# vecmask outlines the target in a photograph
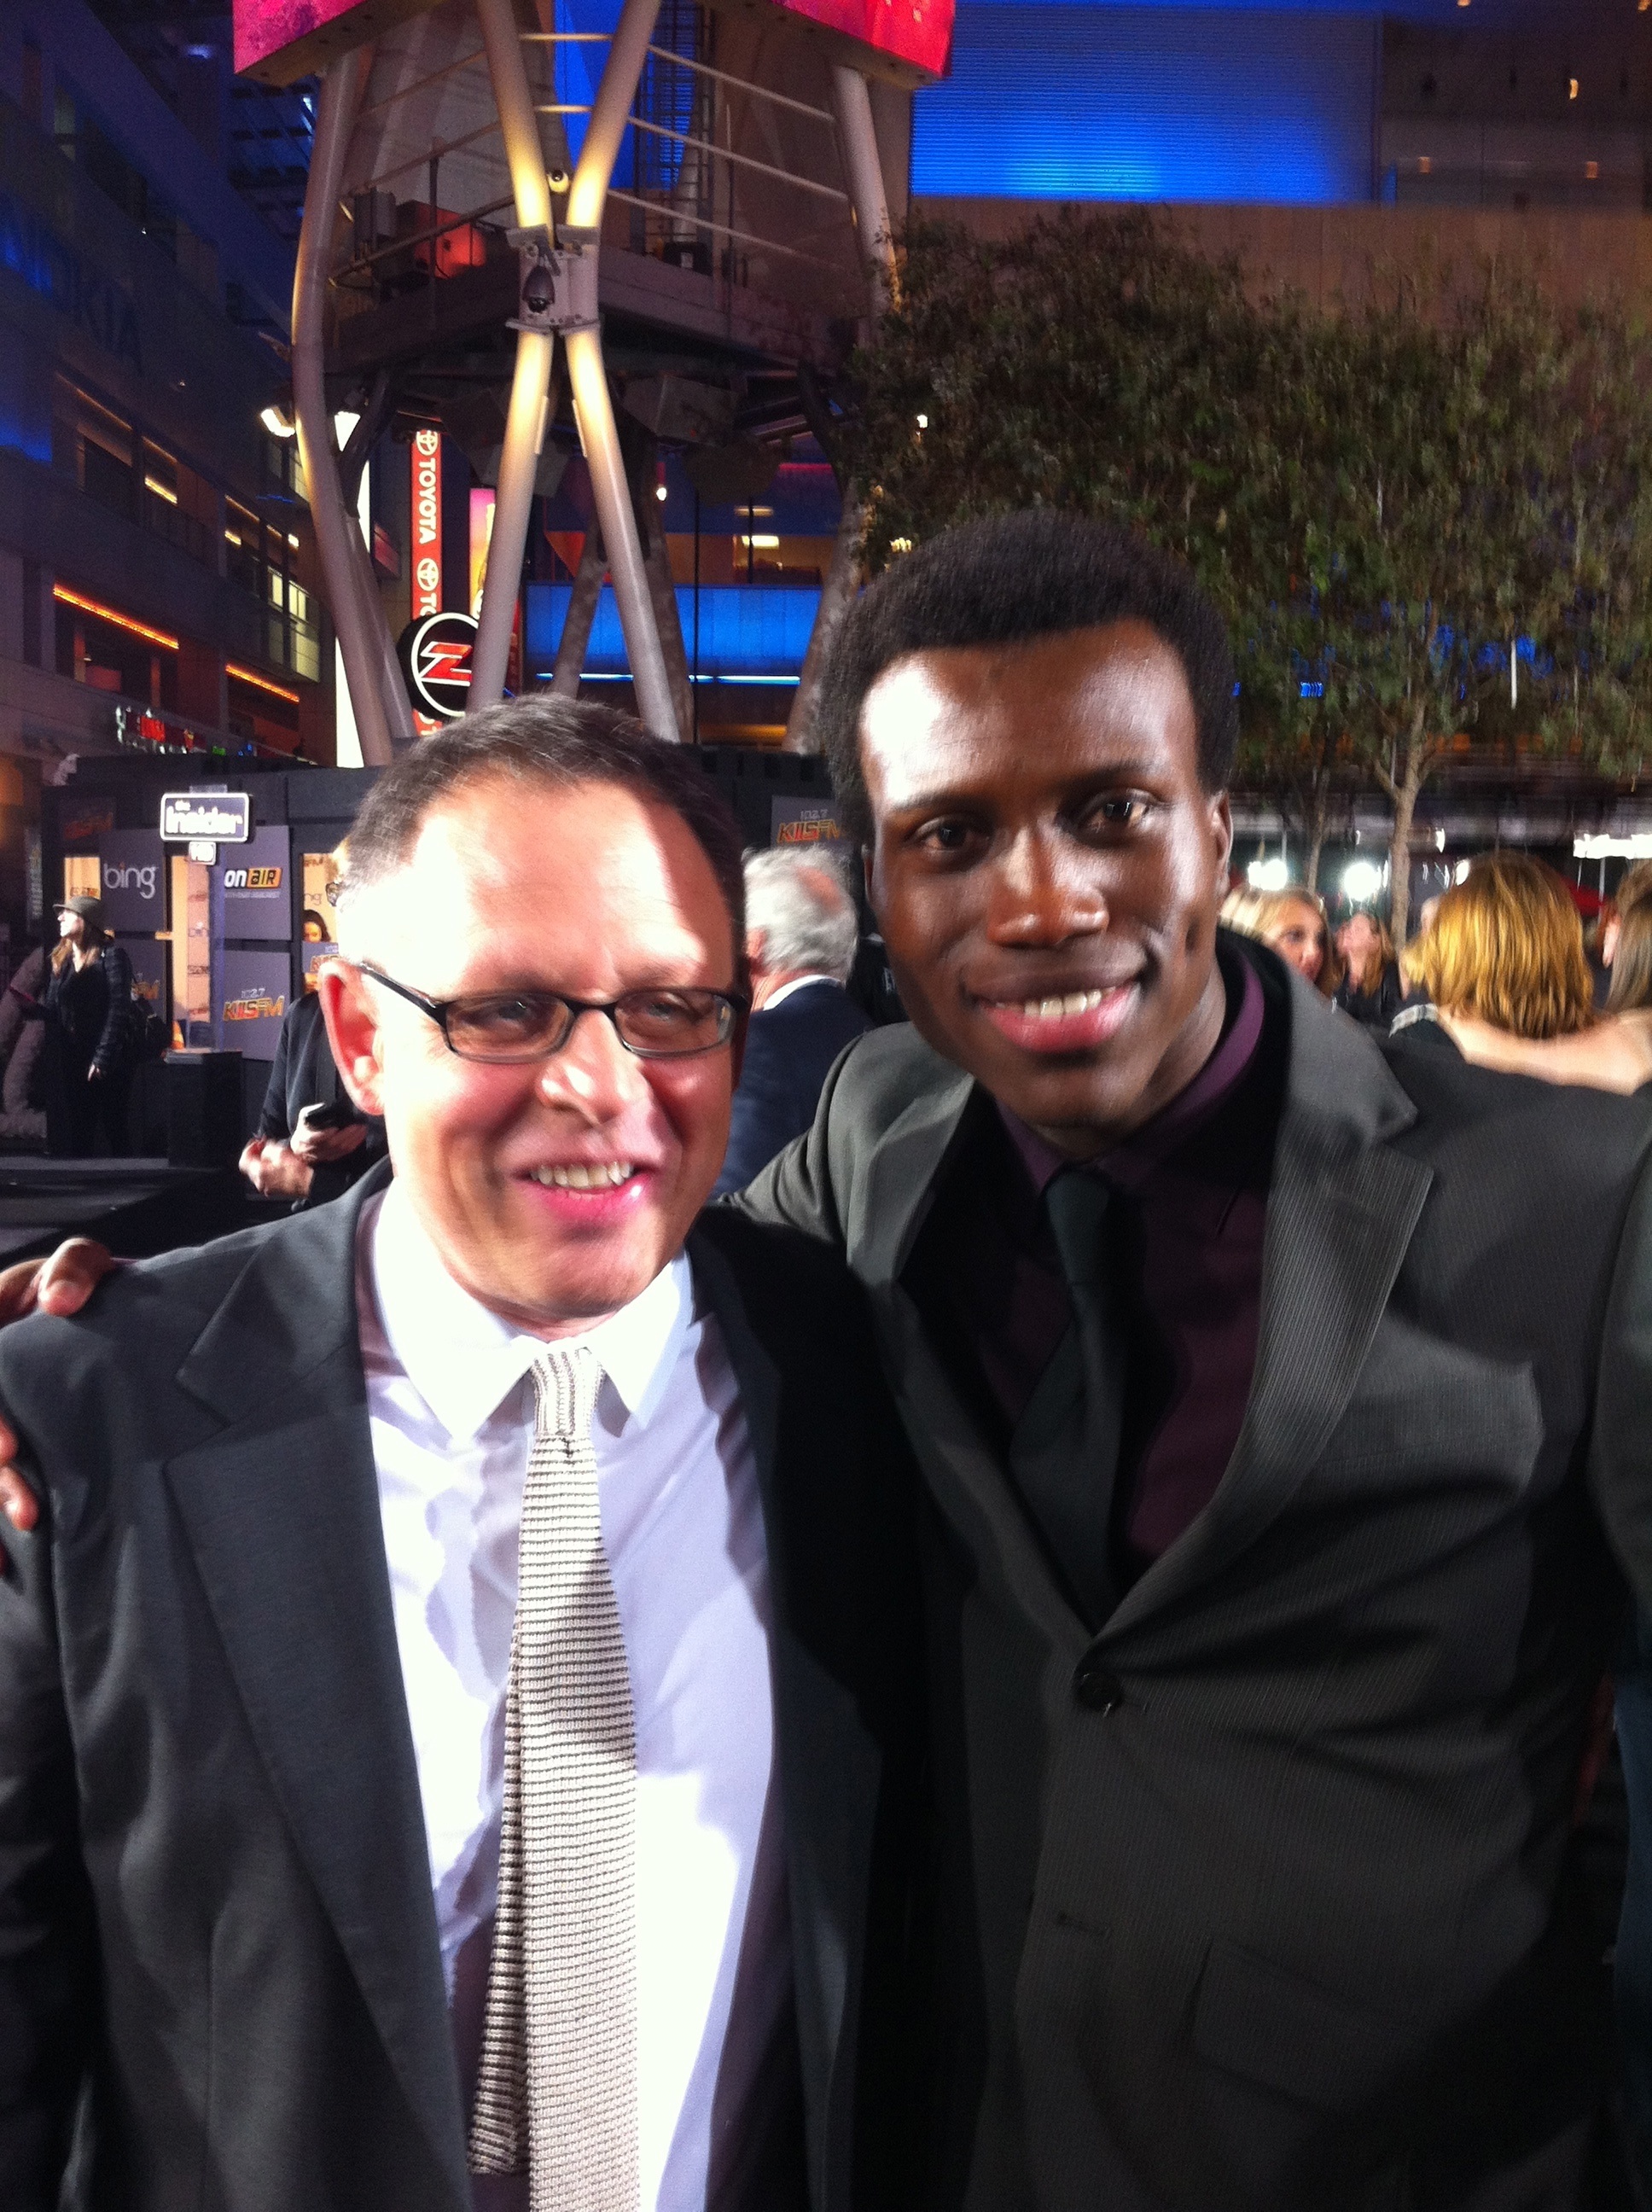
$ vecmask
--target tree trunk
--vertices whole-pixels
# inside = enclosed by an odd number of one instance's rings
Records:
[[[823,589],[786,731],[784,748],[791,751],[813,753],[819,750],[813,729],[814,714],[826,659],[841,621],[856,597],[860,585],[859,546],[865,516],[863,504],[850,489],[843,496],[841,521],[831,562]]]
[[[1393,790],[1394,813],[1390,844],[1391,904],[1391,931],[1396,949],[1403,948],[1407,939],[1409,920],[1409,858],[1416,804],[1425,768],[1421,744],[1413,741],[1406,750],[1403,775]]]
[[[593,513],[585,537],[580,563],[574,580],[568,609],[558,647],[550,691],[556,696],[575,699],[606,568],[606,559],[600,527]]]
[[[1327,834],[1331,805],[1331,780],[1328,767],[1321,766],[1314,772],[1302,794],[1301,810],[1307,853],[1304,877],[1305,888],[1317,892],[1321,860]]]

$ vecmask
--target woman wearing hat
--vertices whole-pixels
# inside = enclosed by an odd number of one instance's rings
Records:
[[[129,1150],[128,1111],[132,1079],[133,975],[129,957],[104,931],[101,902],[82,894],[58,904],[59,941],[51,954],[49,975],[41,1009],[46,1025],[47,1150],[53,1155],[85,1158],[95,1152],[98,1130],[105,1132],[111,1153],[124,1157]]]

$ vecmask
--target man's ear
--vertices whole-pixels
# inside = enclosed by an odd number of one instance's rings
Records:
[[[341,1078],[354,1103],[366,1115],[380,1117],[383,1112],[380,1062],[377,1048],[379,1025],[367,985],[359,970],[347,961],[330,957],[317,964],[318,987],[330,1045]]]
[[[761,973],[764,964],[766,948],[766,934],[761,928],[748,927],[745,935],[745,956],[748,970],[753,975]]]
[[[1230,803],[1228,793],[1224,791],[1215,796],[1211,806],[1211,825],[1215,853],[1219,898],[1226,896],[1234,836]]]

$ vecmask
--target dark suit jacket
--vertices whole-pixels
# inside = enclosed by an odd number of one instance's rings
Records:
[[[282,1022],[259,1120],[259,1134],[288,1141],[305,1107],[314,1104],[350,1103],[330,1048],[319,997],[308,992],[291,1003]],[[319,1164],[313,1170],[310,1193],[301,1203],[305,1208],[330,1201],[351,1188],[386,1156],[383,1122],[361,1115],[352,1108],[353,1118],[366,1121],[367,1134],[363,1144],[340,1161]]]
[[[872,1025],[841,986],[824,978],[802,986],[778,1006],[753,1014],[749,1021],[740,1078],[734,1098],[728,1150],[715,1193],[720,1195],[741,1189],[791,1141],[806,1131],[813,1121],[826,1077],[842,1049]]]
[[[902,1273],[966,1121],[992,1103],[911,1030],[878,1030],[845,1055],[812,1129],[741,1202],[845,1249],[870,1295],[888,1369],[926,1480],[939,1830],[950,1846],[940,1909],[957,2045],[940,2081],[932,2196],[987,2212],[1322,2212],[1456,2206],[1590,2108],[1600,2083],[1601,1950],[1573,1912],[1574,1783],[1628,1577],[1652,1596],[1652,1105],[1473,1069],[1438,1031],[1377,1044],[1255,946],[1242,945],[1291,1024],[1288,1079],[1269,1200],[1258,1354],[1242,1433],[1214,1500],[1090,1638],[1064,1600],[993,1447],[952,1386]]]
[[[35,1537],[4,1536],[12,1571],[0,1583],[0,2202],[8,2212],[54,2212],[77,2098],[89,2099],[89,2146],[76,2205],[159,2212],[459,2212],[469,2203],[459,2080],[448,2026],[420,1799],[385,1561],[352,1285],[355,1220],[380,1174],[344,1202],[123,1273],[76,1322],[26,1321],[0,1336],[0,1395],[48,1509]],[[739,1379],[761,1484],[772,1571],[780,1783],[788,1844],[810,2199],[817,2212],[903,2200],[884,2154],[905,2100],[897,2016],[908,1995],[905,1854],[913,1843],[917,1614],[905,1533],[910,1490],[853,1289],[829,1257],[798,1237],[720,1217],[695,1230],[691,1256]],[[802,2196],[802,2156],[790,2191],[761,2200],[789,2208]]]

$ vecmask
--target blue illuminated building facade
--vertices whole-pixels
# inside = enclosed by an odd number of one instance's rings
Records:
[[[692,681],[720,688],[785,687],[794,684],[809,640],[819,598],[818,588],[741,584],[675,587]],[[530,678],[549,680],[571,595],[569,585],[530,584],[527,587],[526,648]],[[586,681],[628,680],[629,666],[613,592],[605,586],[598,603],[583,672]]]
[[[915,100],[911,185],[915,195],[1078,200],[1327,203],[1371,197],[1373,112],[1381,57],[1380,29],[1369,14],[1070,4],[1062,0],[963,0],[958,10],[951,77]]]
[[[1396,200],[1449,205],[1640,209],[1645,205],[1649,25],[1629,0],[1402,0],[1382,9],[1355,0],[1301,0],[1288,8],[1246,0],[1192,7],[1176,0],[960,0],[951,76],[914,99],[911,171],[914,197],[1321,205]]]

